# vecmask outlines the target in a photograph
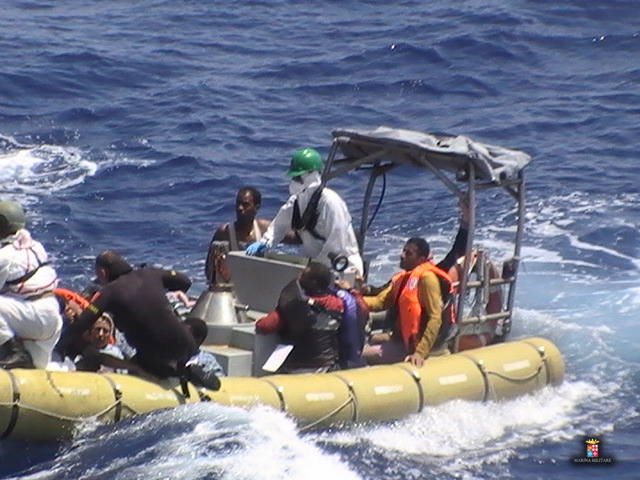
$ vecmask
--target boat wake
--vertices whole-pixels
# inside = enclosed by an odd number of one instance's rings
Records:
[[[309,439],[298,432],[294,423],[283,414],[262,406],[249,411],[212,404],[201,403],[138,416],[118,424],[102,426],[85,425],[76,433],[74,441],[63,449],[49,464],[42,464],[32,471],[23,472],[15,478],[36,480],[89,478],[98,479],[182,478],[187,479],[261,479],[268,480],[341,478],[346,480],[359,478],[337,455],[325,453]]]
[[[523,448],[544,442],[559,443],[575,435],[576,407],[586,398],[597,394],[597,389],[586,382],[566,382],[558,387],[545,389],[534,394],[503,402],[481,403],[457,400],[435,407],[428,407],[421,413],[403,420],[381,425],[360,426],[340,433],[322,432],[315,434],[316,441],[325,445],[329,451],[351,452],[346,458],[361,472],[371,469],[372,476],[382,466],[375,463],[376,458],[394,459],[385,468],[385,478],[399,479],[410,478],[422,478],[419,472],[429,472],[431,478],[472,478],[487,465],[499,466],[508,475],[509,462],[521,454]]]

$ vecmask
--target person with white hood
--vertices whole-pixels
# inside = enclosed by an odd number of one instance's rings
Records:
[[[25,228],[25,214],[19,203],[8,201],[0,201],[0,344],[3,348],[4,357],[0,356],[0,368],[6,369],[17,368],[45,368],[50,361],[53,349],[60,336],[63,323],[60,311],[60,305],[53,291],[58,282],[56,272],[48,263],[48,256],[42,244],[34,240]]]
[[[351,216],[344,201],[336,192],[324,186],[321,179],[321,173],[323,162],[318,152],[310,147],[299,150],[293,155],[287,175],[291,178],[289,189],[291,196],[281,208],[260,240],[249,245],[246,250],[247,255],[258,255],[279,242],[293,229],[301,239],[306,255],[331,267],[335,259],[346,258],[348,262],[348,267],[352,267],[356,274],[363,275],[363,263],[351,222]]]

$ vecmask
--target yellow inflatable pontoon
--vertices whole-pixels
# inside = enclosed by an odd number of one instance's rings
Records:
[[[285,412],[297,421],[302,429],[341,423],[395,420],[417,413],[427,406],[439,404],[454,399],[489,401],[512,398],[533,392],[547,385],[555,385],[563,381],[564,365],[559,351],[553,344],[543,338],[528,338],[446,356],[430,358],[420,370],[406,363],[348,370],[322,374],[276,375],[257,378],[249,377],[223,378],[220,391],[199,390],[190,385],[190,397],[185,399],[177,382],[153,383],[129,375],[76,372],[52,372],[41,370],[0,370],[0,429],[2,436],[33,441],[48,441],[70,437],[75,426],[81,422],[94,419],[106,423],[115,422],[135,415],[195,402],[206,401],[247,408],[261,403]]]

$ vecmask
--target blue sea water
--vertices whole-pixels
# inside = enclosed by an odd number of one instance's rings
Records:
[[[638,478],[640,429],[637,398],[640,394],[640,199],[638,153],[640,134],[640,10],[636,1],[411,1],[387,2],[344,0],[327,2],[114,0],[110,2],[7,0],[0,7],[0,198],[20,201],[27,207],[30,230],[45,244],[65,285],[79,289],[91,278],[93,259],[103,248],[117,249],[134,263],[154,263],[183,270],[194,278],[193,294],[204,288],[203,266],[206,247],[215,226],[232,218],[236,188],[250,183],[263,191],[262,217],[272,217],[287,194],[284,170],[294,149],[309,145],[327,154],[332,128],[389,126],[455,134],[526,151],[534,158],[527,168],[527,222],[513,336],[541,335],[553,341],[564,354],[567,373],[563,385],[508,402],[482,404],[454,401],[397,422],[304,433],[282,414],[261,408],[247,412],[214,405],[195,405],[135,418],[114,426],[85,426],[69,444],[37,445],[4,440],[0,445],[0,476],[23,479],[128,479],[151,478],[212,479],[525,479]],[[443,252],[456,228],[455,200],[439,184],[404,174],[388,189],[385,206],[374,222],[366,253],[372,261],[373,280],[383,281],[395,270],[402,240],[410,235],[425,235]],[[496,225],[512,211],[496,198],[480,198],[479,237],[498,260],[506,234]],[[584,456],[584,438],[600,438],[602,455],[614,458],[614,465],[574,465],[571,458]],[[334,184],[357,214],[362,182],[347,178]]]

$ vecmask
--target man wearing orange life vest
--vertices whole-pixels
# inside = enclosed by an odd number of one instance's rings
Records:
[[[429,244],[423,239],[414,237],[407,241],[402,251],[400,265],[403,270],[394,276],[390,285],[376,296],[368,296],[362,297],[371,311],[390,310],[395,316],[395,324],[391,334],[379,339],[379,345],[368,345],[362,353],[368,364],[390,363],[408,361],[417,367],[421,367],[435,343],[442,326],[443,302],[443,287],[450,290],[451,282],[448,274],[429,261]]]
[[[368,364],[383,364],[407,361],[420,368],[434,347],[439,348],[443,346],[453,324],[453,306],[445,301],[450,299],[452,292],[452,283],[447,271],[465,251],[469,217],[469,208],[466,199],[460,201],[461,213],[460,227],[453,246],[451,250],[442,261],[435,265],[430,261],[430,246],[424,239],[415,237],[409,239],[404,246],[401,255],[400,266],[403,270],[395,275],[389,283],[374,296],[362,296],[370,311],[388,310],[391,320],[394,322],[392,332],[374,336],[363,350],[363,357]]]

